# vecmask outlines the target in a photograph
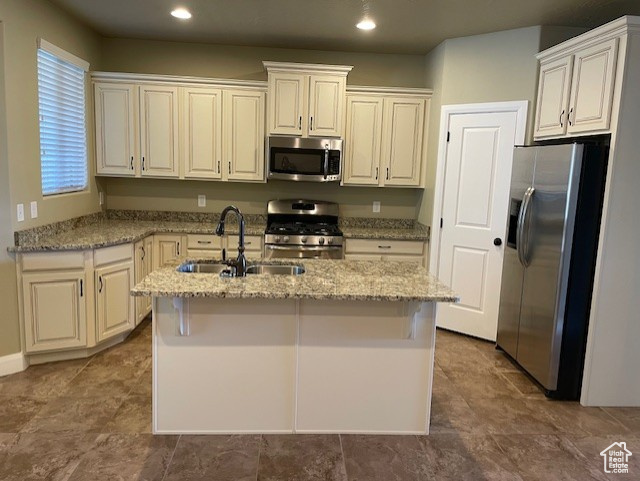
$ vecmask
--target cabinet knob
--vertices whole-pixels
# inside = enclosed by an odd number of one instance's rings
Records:
[[[493,243],[495,246],[499,246],[502,245],[502,239],[500,238],[494,238]]]

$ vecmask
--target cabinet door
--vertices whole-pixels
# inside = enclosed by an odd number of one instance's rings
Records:
[[[97,162],[96,173],[101,175],[134,176],[136,171],[133,163],[137,162],[136,141],[135,86],[130,84],[96,83],[94,87],[95,99],[96,145],[96,158]]]
[[[153,270],[154,267],[153,262],[153,255],[154,251],[153,246],[154,245],[153,236],[149,236],[144,239],[144,255],[143,260],[144,262],[146,275],[150,274]],[[145,315],[151,312],[152,306],[152,297],[148,296],[142,297]]]
[[[134,316],[134,300],[130,293],[134,280],[133,263],[127,262],[101,268],[95,270],[96,301],[97,343],[113,336],[130,330],[135,327]]]
[[[347,129],[345,137],[345,158],[343,178],[343,185],[378,185],[380,176],[380,166],[382,126],[383,99],[378,97],[350,96],[347,99]]]
[[[221,178],[222,145],[221,141],[222,133],[222,90],[216,89],[193,88],[195,89],[183,89],[183,143],[184,177],[189,178],[200,178],[217,179]]]
[[[140,93],[141,163],[141,172],[142,176],[161,177],[178,177],[178,112],[178,87],[156,86],[140,86]]]
[[[308,136],[331,137],[342,137],[346,83],[345,77],[312,75],[311,74],[309,84],[309,123]]]
[[[385,170],[383,174],[383,185],[410,186],[418,186],[420,182],[423,132],[425,101],[421,99],[385,98],[383,125],[383,148],[384,156],[382,164]]]
[[[152,243],[149,249],[149,241],[145,239],[135,243],[134,258],[134,284],[141,282],[151,271],[150,261],[152,252]],[[136,325],[140,323],[146,316],[149,312],[151,297],[135,297],[135,313]]]
[[[25,347],[27,353],[82,347],[86,347],[86,296],[84,271],[24,274],[22,278],[24,317]]]
[[[573,74],[569,115],[567,130],[569,134],[594,131],[609,130],[614,86],[614,80],[618,46],[618,39],[614,39],[579,51],[574,56]]]
[[[275,73],[269,75],[268,85],[269,97],[269,134],[302,135],[303,131],[303,121],[304,113],[303,109],[305,96],[305,75],[299,74]]]
[[[224,154],[227,170],[223,177],[229,180],[258,181],[264,181],[264,152],[264,119],[265,93],[260,91],[229,90],[224,92],[224,124],[223,128],[224,142]]]
[[[535,138],[564,135],[567,127],[568,103],[571,83],[572,55],[555,61],[541,64],[540,69],[534,134]]]
[[[186,236],[165,234],[163,235],[154,235],[154,269],[165,267],[175,262],[177,258],[184,254],[186,247]]]

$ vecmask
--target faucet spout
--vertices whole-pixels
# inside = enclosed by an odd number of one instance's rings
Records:
[[[247,262],[244,253],[245,248],[244,244],[245,226],[244,218],[241,212],[237,207],[230,205],[223,210],[221,214],[220,219],[215,231],[216,235],[221,236],[225,233],[225,221],[226,217],[229,212],[234,212],[238,219],[239,228],[238,249],[238,255],[235,261],[228,261],[234,268],[235,276],[240,277],[246,276],[246,272]]]

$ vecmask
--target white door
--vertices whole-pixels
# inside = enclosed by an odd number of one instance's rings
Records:
[[[302,135],[303,131],[303,118],[304,116],[303,107],[305,99],[305,83],[306,77],[301,74],[279,73],[269,75],[269,83],[268,87],[269,95],[269,134],[297,135]]]
[[[569,117],[569,123],[567,127],[567,134],[601,130],[605,130],[609,128],[616,62],[618,46],[618,39],[613,39],[581,50],[575,54]]]
[[[96,153],[97,167],[96,171],[98,175],[134,176],[137,159],[135,138],[136,134],[135,121],[135,86],[130,84],[95,83]]]
[[[333,137],[338,137],[342,136],[346,81],[345,77],[311,75],[309,83],[309,123],[308,136]]]
[[[421,99],[405,98],[387,98],[384,102],[383,137],[383,163],[384,173],[381,173],[384,185],[409,186],[418,186],[420,182],[420,176],[422,149],[424,114],[425,116],[425,101]]]
[[[222,146],[221,142],[222,132],[222,91],[218,89],[190,88],[183,91],[183,144],[184,174],[185,178],[221,179]]]
[[[140,108],[141,148],[141,176],[164,177],[178,177],[178,145],[179,141],[178,128],[178,88],[163,86],[140,86]]]
[[[540,65],[534,135],[536,138],[550,136],[564,135],[567,129],[568,105],[571,83],[571,76],[573,56],[569,55],[558,60]]]
[[[442,225],[439,243],[438,277],[459,295],[460,303],[439,304],[437,311],[437,326],[490,340],[496,340],[505,230],[506,226],[513,153],[516,136],[517,114],[513,112],[488,112],[450,115],[448,125],[449,139],[446,150],[444,180],[442,196]],[[434,219],[434,227],[441,219]],[[499,238],[502,245],[494,244]]]
[[[224,95],[224,123],[223,127],[224,147],[224,154],[227,170],[223,175],[223,180],[264,181],[264,136],[264,115],[265,95],[262,91],[236,90],[225,90]]]
[[[343,179],[343,185],[379,185],[382,127],[383,98],[377,97],[352,95],[347,98],[347,131],[345,137],[345,165]]]

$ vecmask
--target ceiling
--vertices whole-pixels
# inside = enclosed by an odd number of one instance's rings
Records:
[[[105,0],[50,0],[104,36],[238,45],[386,53],[425,54],[445,39],[535,25],[594,27],[626,14],[640,15],[640,0]],[[187,7],[194,17],[186,22],[170,17],[169,12],[178,6]],[[360,31],[354,26],[366,13],[379,27],[372,31]]]

